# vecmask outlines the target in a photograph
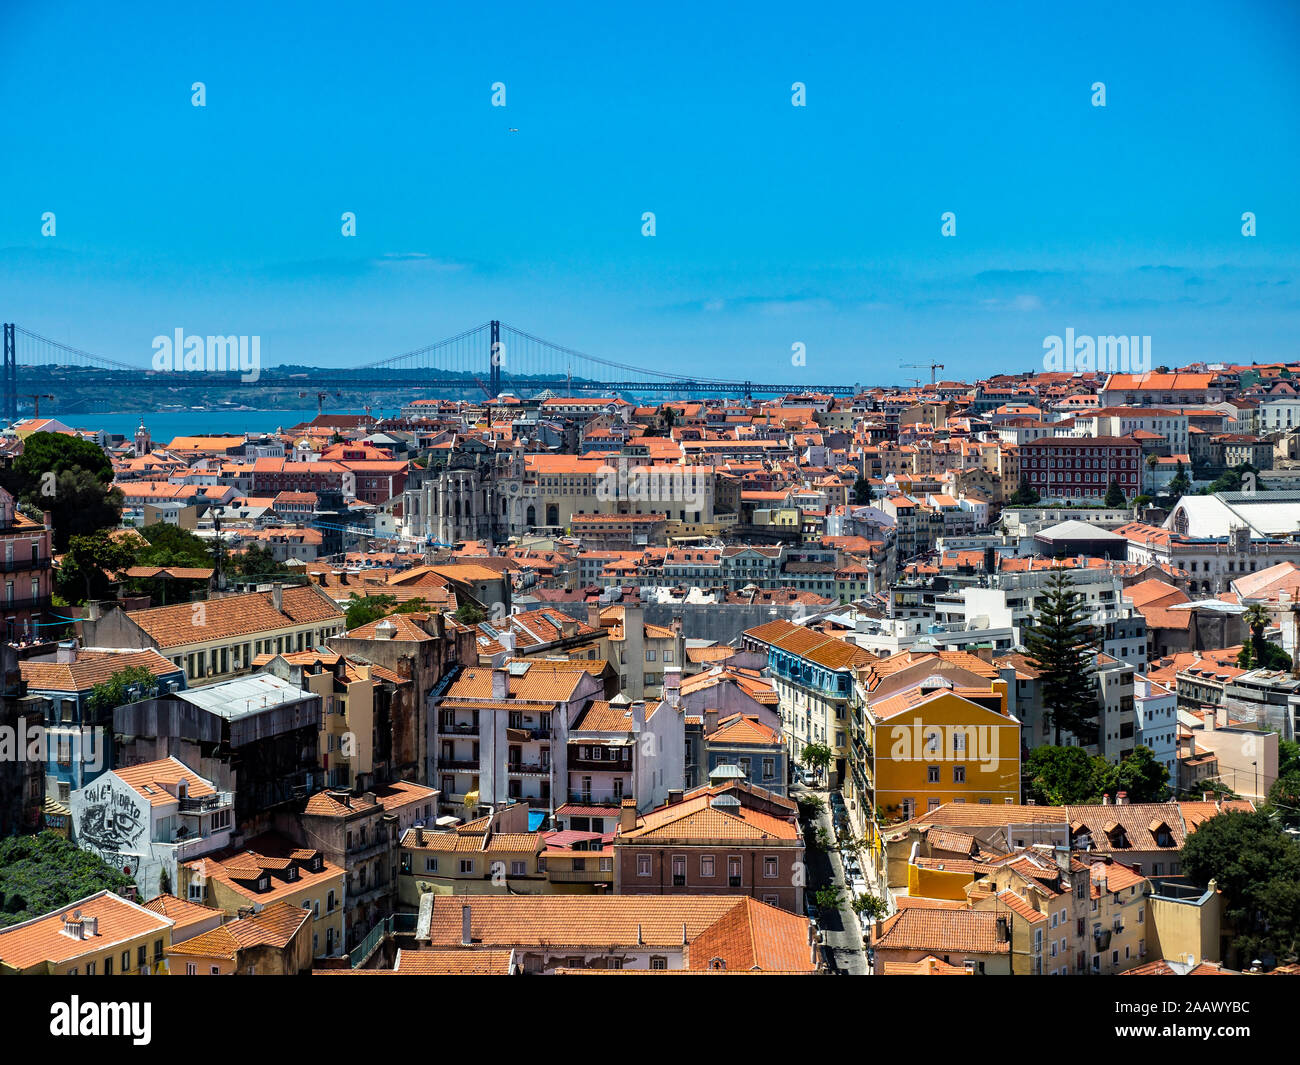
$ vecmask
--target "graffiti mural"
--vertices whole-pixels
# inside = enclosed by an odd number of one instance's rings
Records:
[[[149,821],[147,808],[141,809],[139,798],[132,789],[120,785],[111,777],[105,777],[84,789],[76,829],[78,839],[82,844],[103,854],[116,853],[137,853],[148,840]]]

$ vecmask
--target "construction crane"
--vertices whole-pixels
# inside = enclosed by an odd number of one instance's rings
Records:
[[[904,368],[929,368],[931,375],[931,385],[937,384],[936,371],[945,368],[944,364],[934,362],[927,364],[902,364]]]
[[[40,418],[39,405],[41,399],[47,399],[52,400],[56,398],[53,394],[28,394],[28,398],[33,400],[34,409],[33,418]]]
[[[318,417],[323,413],[323,400],[331,395],[337,398],[341,398],[341,393],[336,391],[334,392],[318,392],[314,394],[317,399],[318,407]],[[299,398],[305,398],[313,394],[306,392],[298,392]]]

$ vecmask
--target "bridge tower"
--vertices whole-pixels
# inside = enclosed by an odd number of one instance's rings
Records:
[[[0,404],[3,408],[0,415],[12,422],[17,420],[17,374],[15,336],[15,324],[6,322],[3,326],[3,384]]]
[[[504,353],[500,344],[500,322],[493,319],[490,323],[489,371],[489,400],[494,399],[501,393],[501,365],[504,358]]]

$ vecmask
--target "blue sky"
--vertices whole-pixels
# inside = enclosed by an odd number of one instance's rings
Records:
[[[356,365],[432,342],[493,317],[581,350],[640,365],[765,380],[895,382],[921,374],[900,364],[941,360],[948,378],[1039,367],[1047,334],[1150,334],[1155,362],[1299,358],[1300,7],[1281,3],[1078,4],[1060,12],[1040,3],[896,5],[759,3],[729,10],[693,5],[218,4],[57,5],[8,0],[0,16],[0,317],[76,346],[146,365],[153,336],[174,331],[261,335],[263,361]],[[340,235],[342,211],[357,212],[357,236]],[[206,83],[207,107],[190,106],[192,82]],[[792,82],[807,84],[807,107],[791,107]],[[942,212],[956,212],[957,236],[940,236]],[[1241,236],[1242,212],[1256,213],[1258,236]],[[491,107],[491,84],[506,84],[506,108]],[[1105,82],[1107,107],[1091,106],[1093,82]],[[656,236],[641,236],[642,212],[656,213]],[[56,212],[56,236],[40,235],[44,211]],[[806,345],[807,366],[791,366],[791,344]]]

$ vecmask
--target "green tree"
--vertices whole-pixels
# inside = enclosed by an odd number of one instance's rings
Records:
[[[231,560],[236,575],[249,580],[268,580],[274,578],[283,578],[291,575],[289,568],[283,563],[275,559],[274,554],[270,549],[254,543]]]
[[[1046,719],[1053,730],[1056,745],[1060,747],[1064,732],[1069,731],[1084,745],[1096,742],[1100,707],[1091,679],[1093,654],[1100,641],[1098,632],[1085,619],[1085,606],[1063,568],[1052,573],[1044,594],[1037,599],[1037,619],[1028,627],[1024,638],[1031,662],[1039,672]]]
[[[1104,505],[1109,508],[1121,508],[1127,505],[1127,500],[1116,478],[1111,479],[1104,501]]]
[[[1115,792],[1122,791],[1127,792],[1128,801],[1134,803],[1146,803],[1163,801],[1169,797],[1169,770],[1164,764],[1156,761],[1150,748],[1144,745],[1138,745],[1131,754],[1114,767],[1113,787]]]
[[[153,697],[158,691],[158,679],[148,668],[133,666],[115,672],[109,679],[93,686],[88,696],[86,705],[92,716],[101,717],[120,705]]]
[[[57,433],[33,433],[24,440],[23,453],[9,469],[0,473],[0,482],[21,502],[36,511],[50,510],[53,522],[55,550],[63,552],[73,537],[116,526],[120,521],[123,497],[121,491],[111,487],[113,473],[110,459],[98,446],[81,438]]]
[[[1243,623],[1247,625],[1251,634],[1251,645],[1254,657],[1257,662],[1262,662],[1264,657],[1265,631],[1271,620],[1267,609],[1260,603],[1253,603],[1244,610],[1242,617]]]
[[[860,506],[869,505],[871,501],[871,487],[868,478],[858,478],[855,482],[853,487],[854,503]]]
[[[136,550],[134,537],[116,538],[103,529],[72,537],[61,560],[56,578],[57,591],[68,603],[82,603],[110,597],[113,583],[122,579],[126,570],[136,562]]]
[[[1076,746],[1043,746],[1032,749],[1024,764],[1024,777],[1028,796],[1043,804],[1056,806],[1087,804],[1095,801],[1107,791],[1112,781],[1112,768],[1104,759],[1088,754],[1084,748]]]
[[[1009,506],[1020,507],[1036,505],[1040,500],[1040,494],[1030,486],[1027,475],[1022,474],[1017,489],[1007,501]]]
[[[119,892],[135,883],[131,877],[108,865],[97,855],[81,848],[63,836],[48,830],[35,835],[17,836],[0,840],[0,896],[5,902],[0,918],[0,928],[31,919],[103,890]]]
[[[816,772],[820,778],[824,776],[834,756],[832,750],[824,744],[818,743],[812,743],[803,745],[800,757],[800,763]]]
[[[369,595],[358,598],[354,592],[345,609],[345,622],[347,630],[353,630],[377,620],[389,614],[396,602],[395,596],[387,595]]]
[[[1182,461],[1178,460],[1176,466],[1176,472],[1174,477],[1168,485],[1167,492],[1172,501],[1176,502],[1191,488],[1191,482],[1185,470]]]
[[[883,900],[873,894],[859,894],[852,901],[851,905],[856,914],[861,918],[871,920],[880,920],[888,913],[888,906]]]
[[[457,621],[467,625],[476,625],[488,618],[487,613],[475,603],[467,602],[458,607],[453,616]]]
[[[1268,796],[1268,804],[1277,814],[1282,823],[1290,826],[1300,824],[1300,771],[1291,770],[1279,775],[1270,789]]]
[[[1294,955],[1300,947],[1300,849],[1265,810],[1246,812],[1233,811],[1221,813],[1202,823],[1185,841],[1182,853],[1182,872],[1192,882],[1205,888],[1212,878],[1223,893],[1225,926],[1234,929],[1233,946],[1242,962],[1270,953],[1279,956]]]
[[[819,909],[829,912],[839,909],[842,902],[842,892],[840,888],[832,885],[820,888],[815,892],[814,899]]]

